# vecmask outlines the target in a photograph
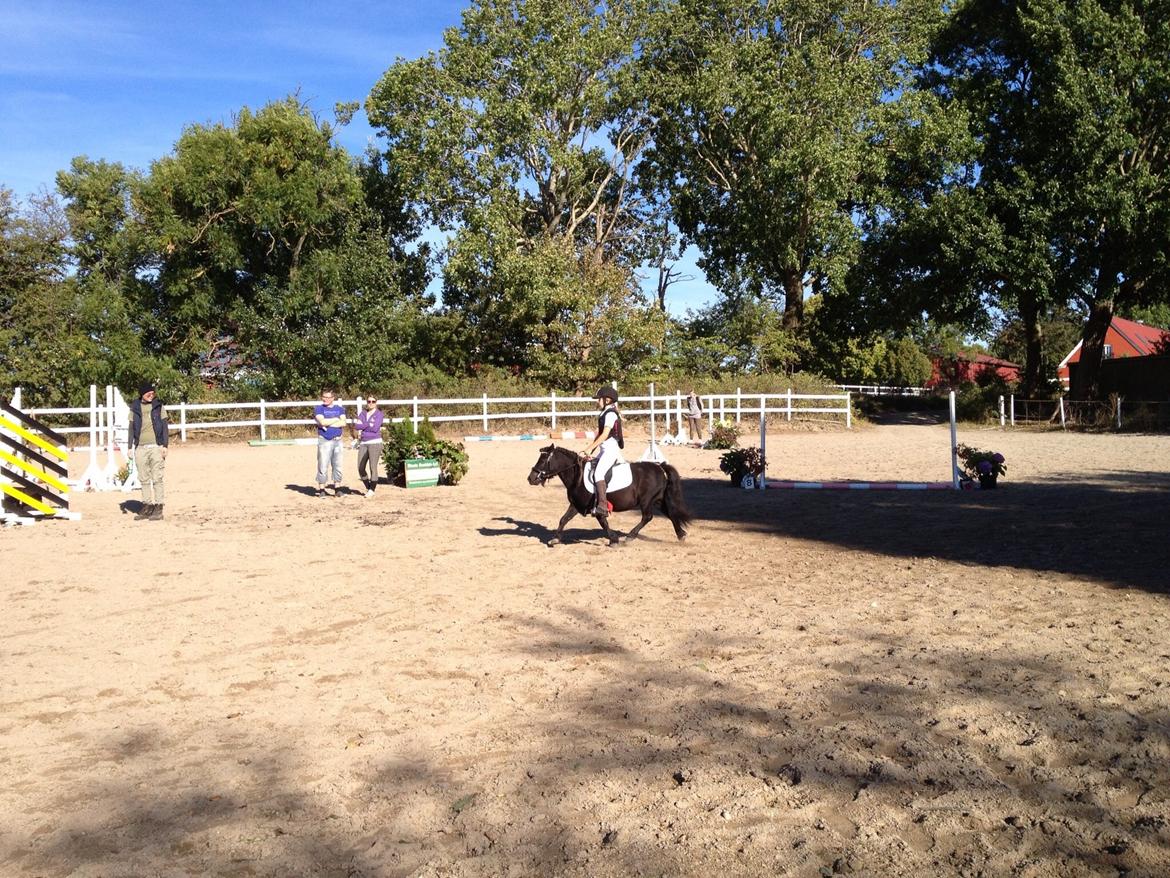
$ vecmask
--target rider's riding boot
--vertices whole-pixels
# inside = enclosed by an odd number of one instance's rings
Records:
[[[148,519],[154,521],[163,520],[163,504],[155,504]]]
[[[602,480],[595,482],[596,501],[593,515],[608,517],[608,504],[606,494],[606,482]]]
[[[144,503],[137,514],[134,516],[134,520],[144,520],[149,519],[153,511],[155,504],[148,504]]]

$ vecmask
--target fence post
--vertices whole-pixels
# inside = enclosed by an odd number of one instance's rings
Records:
[[[786,411],[787,421],[791,423],[792,417],[792,389],[789,387],[786,394]]]
[[[555,431],[557,426],[556,394],[554,389],[551,393],[551,429]]]
[[[1060,395],[1059,400],[1059,412],[1062,429],[1066,429],[1066,422],[1064,402],[1064,397]]]
[[[737,424],[741,422],[742,406],[742,396],[741,389],[737,386],[736,397],[736,422]]]
[[[259,402],[259,413],[260,425],[259,423],[260,437],[261,441],[266,441],[266,408],[265,401],[262,397]]]
[[[415,432],[419,431],[418,430],[419,419],[418,412],[418,398],[417,395],[413,397],[412,410],[412,425]]]
[[[677,436],[681,441],[686,434],[683,422],[683,407],[681,390],[676,390],[676,410]]]
[[[487,434],[489,430],[488,417],[488,404],[487,400],[488,398],[486,392],[483,394],[482,413],[482,421],[484,434]]]
[[[1122,401],[1121,395],[1117,396],[1116,411],[1116,424],[1119,431],[1122,427],[1121,407]]]
[[[180,430],[181,442],[187,442],[186,425],[186,402],[181,400],[179,405],[180,409]],[[112,422],[112,414],[111,416],[111,424]]]
[[[847,429],[851,429],[851,391],[846,391],[846,407]]]
[[[1010,422],[1011,426],[1015,427],[1015,402],[1014,393],[1010,397]]]
[[[1005,402],[1003,394],[999,395],[999,415],[1001,428],[1005,427]]]

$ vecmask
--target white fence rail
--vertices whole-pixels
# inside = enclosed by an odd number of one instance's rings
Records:
[[[906,387],[875,385],[842,385],[835,385],[841,389],[862,395],[916,396],[920,396],[930,392],[928,388],[922,387]]]
[[[548,396],[516,397],[476,397],[449,399],[404,398],[379,400],[379,404],[387,413],[409,411],[386,418],[387,422],[411,421],[416,427],[424,418],[434,423],[469,423],[489,433],[493,422],[526,419],[547,422],[554,431],[564,422],[592,422],[597,416],[596,402],[593,398],[552,394]],[[269,429],[315,425],[311,411],[318,401],[277,401],[260,399],[254,402],[216,403],[166,403],[171,433],[186,442],[189,435],[205,429],[255,428],[263,441]],[[790,391],[766,393],[745,392],[738,388],[733,392],[700,395],[706,420],[710,428],[716,420],[781,416],[790,421],[811,416],[842,418],[847,428],[852,426],[851,393],[808,395]],[[647,418],[653,430],[660,422],[669,431],[675,421],[681,434],[685,431],[686,395],[680,391],[666,395],[658,394],[651,384],[648,394],[637,396],[622,394],[621,409],[624,418]],[[106,406],[92,404],[88,407],[48,408],[25,407],[25,411],[66,434],[94,434],[98,424],[112,422]],[[363,399],[337,401],[356,416]],[[234,417],[234,413],[254,413],[257,417]]]

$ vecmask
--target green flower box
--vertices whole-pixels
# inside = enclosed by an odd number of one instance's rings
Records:
[[[430,458],[411,458],[404,461],[405,471],[405,488],[433,487],[438,485],[440,476],[440,469],[438,460]]]

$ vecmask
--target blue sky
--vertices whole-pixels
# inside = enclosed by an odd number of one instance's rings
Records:
[[[331,118],[336,101],[363,101],[376,80],[397,57],[415,58],[441,46],[444,28],[458,25],[465,3],[440,0],[388,3],[256,2],[252,0],[189,2],[58,2],[54,0],[0,0],[0,183],[24,198],[43,187],[53,189],[56,171],[67,168],[72,157],[83,154],[147,170],[151,161],[170,152],[186,124],[227,122],[242,105],[255,108],[296,91],[322,118]],[[690,253],[681,268],[696,280],[670,288],[668,305],[675,314],[704,304],[712,295]],[[363,151],[373,134],[361,113],[339,135],[339,141],[355,155]]]

